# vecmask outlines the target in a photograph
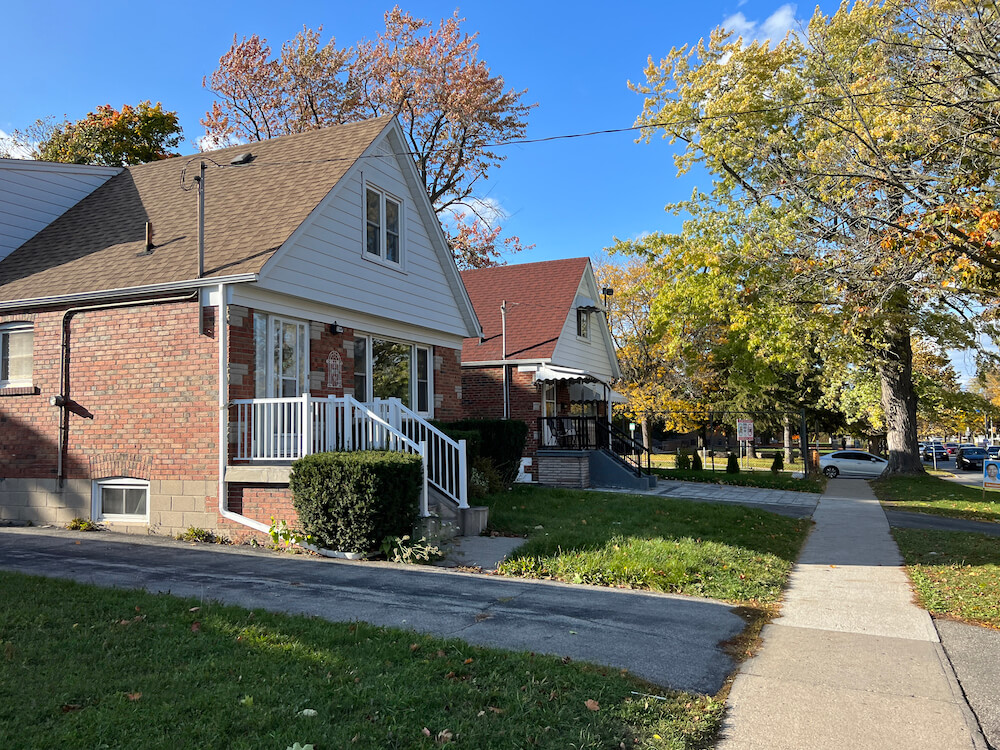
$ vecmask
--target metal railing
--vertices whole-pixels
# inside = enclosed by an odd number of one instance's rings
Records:
[[[383,450],[414,453],[422,456],[425,489],[421,501],[421,512],[427,514],[426,484],[430,483],[443,494],[454,500],[460,508],[468,508],[467,454],[465,441],[454,441],[419,415],[401,404],[398,399],[377,400],[371,404],[362,403],[350,396],[324,398],[305,395],[296,398],[241,399],[230,402],[235,410],[236,447],[234,460],[256,462],[292,461],[313,453],[330,451]]]
[[[607,450],[638,475],[651,472],[651,453],[643,444],[599,417],[571,416],[539,417],[540,447],[573,450],[585,450],[602,449]]]

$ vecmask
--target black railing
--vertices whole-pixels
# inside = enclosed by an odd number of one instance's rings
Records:
[[[642,443],[613,425],[599,420],[598,427],[599,437],[607,448],[639,476],[651,473],[651,453]]]
[[[576,450],[606,449],[616,456],[628,467],[641,476],[643,472],[650,473],[651,465],[650,451],[639,441],[598,417],[569,416],[539,417],[539,436],[541,448]]]

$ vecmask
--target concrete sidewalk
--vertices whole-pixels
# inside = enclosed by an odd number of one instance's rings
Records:
[[[831,479],[815,513],[815,527],[792,574],[780,617],[762,631],[763,645],[758,654],[742,666],[730,692],[728,713],[718,748],[722,750],[834,750],[967,750],[987,747],[942,648],[929,615],[913,603],[913,595],[883,511],[864,480]]]

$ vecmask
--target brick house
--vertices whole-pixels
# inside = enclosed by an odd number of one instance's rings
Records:
[[[524,420],[529,427],[521,479],[561,485],[590,486],[592,470],[612,479],[614,484],[632,484],[626,477],[619,482],[617,467],[603,468],[602,448],[610,446],[611,403],[621,398],[610,386],[621,375],[594,271],[587,257],[462,271],[462,277],[483,329],[482,338],[465,338],[462,350],[462,401],[466,416],[505,417]]]
[[[383,118],[122,169],[0,159],[0,519],[60,524],[82,516],[125,530],[170,534],[192,527],[220,530],[231,536],[266,532],[272,516],[295,523],[287,481],[291,461],[307,453],[333,449],[386,448],[423,454],[428,473],[421,508],[426,515],[434,502],[465,514],[464,446],[442,436],[427,421],[461,415],[461,344],[481,330],[436,217],[394,118]]]

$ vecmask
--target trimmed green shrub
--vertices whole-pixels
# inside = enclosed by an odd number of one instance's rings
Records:
[[[703,471],[703,464],[702,459],[700,454],[696,450],[692,456],[691,468],[695,471]]]
[[[687,471],[691,469],[691,460],[689,455],[678,449],[676,460],[675,469]]]
[[[781,451],[774,453],[774,458],[770,469],[772,473],[777,474],[784,470],[784,460],[783,453]]]
[[[411,533],[418,517],[422,472],[420,457],[412,454],[380,451],[359,451],[355,452],[314,454],[295,461],[292,466],[290,485],[299,525],[321,547],[339,551],[365,553],[377,550],[384,539],[390,536],[401,537]]]
[[[516,479],[520,466],[520,460],[523,455],[528,428],[527,424],[520,420],[486,419],[464,419],[446,424],[449,430],[474,431],[479,435],[478,455],[490,459],[501,478],[505,486],[510,486]]]
[[[740,469],[738,457],[735,453],[729,452],[726,469],[726,473],[732,474],[736,474],[740,473]]]

